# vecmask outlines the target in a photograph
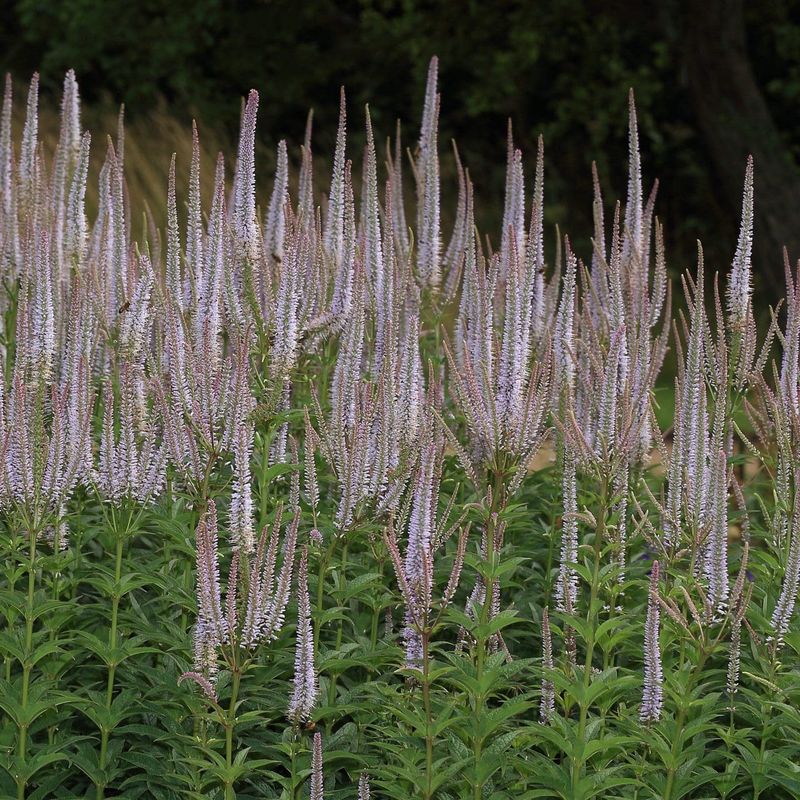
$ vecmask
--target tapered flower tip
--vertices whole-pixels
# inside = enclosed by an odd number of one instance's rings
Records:
[[[428,77],[430,81],[431,78],[435,78],[438,72],[438,55],[433,55],[429,62]]]
[[[318,528],[313,528],[309,534],[309,538],[312,543],[319,545],[323,544],[323,536]]]
[[[185,681],[190,680],[197,684],[206,696],[207,698],[216,703],[218,699],[217,695],[212,683],[206,677],[199,673],[194,671],[188,671],[181,674],[178,680],[179,685]]]
[[[659,560],[654,560],[651,572],[650,583],[651,589],[657,588],[658,583],[660,576],[660,569]]]
[[[746,317],[752,290],[752,254],[754,227],[754,181],[753,158],[750,154],[747,160],[743,192],[741,220],[737,246],[730,273],[728,284],[728,312],[732,322],[739,322]]]
[[[631,86],[628,93],[629,131],[629,146],[630,150],[629,155],[636,169],[639,169],[639,145],[638,122],[634,90]]]

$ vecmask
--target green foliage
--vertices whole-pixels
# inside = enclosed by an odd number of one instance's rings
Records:
[[[667,714],[649,728],[638,721],[645,566],[635,559],[625,588],[625,610],[612,611],[604,603],[617,589],[614,571],[600,570],[590,617],[560,614],[553,628],[559,643],[568,625],[575,631],[579,660],[572,666],[561,645],[552,673],[558,705],[552,726],[538,723],[539,684],[542,678],[539,618],[553,575],[549,541],[554,524],[557,473],[547,468],[528,478],[522,502],[509,514],[505,548],[489,563],[469,552],[463,589],[434,636],[427,673],[402,669],[403,654],[398,633],[383,634],[384,612],[397,613],[398,601],[382,547],[367,527],[350,531],[346,546],[324,525],[325,542],[311,551],[310,573],[322,698],[312,726],[324,733],[328,796],[351,797],[360,771],[368,770],[377,797],[674,798],[795,797],[800,781],[794,765],[800,691],[797,669],[771,660],[763,645],[751,639],[742,657],[742,685],[733,709],[725,694],[726,647],[687,642],[675,625],[666,624],[663,640]],[[231,785],[237,798],[308,796],[311,731],[294,729],[285,718],[293,656],[292,626],[243,667],[238,699],[234,700],[233,759],[225,761],[225,721],[234,689],[229,672],[222,672],[216,709],[190,684],[176,681],[191,662],[190,631],[194,617],[192,531],[198,513],[179,495],[138,512],[101,521],[94,498],[86,496],[72,510],[73,545],[60,555],[36,548],[33,602],[28,605],[26,571],[32,562],[19,521],[11,514],[3,517],[3,611],[9,626],[0,639],[4,668],[1,697],[2,795],[15,795],[15,781],[25,780],[29,797],[124,796],[134,798],[193,798],[221,796],[214,787]],[[506,610],[487,620],[462,613],[466,590],[477,576],[500,580]],[[775,600],[774,555],[755,547],[751,569],[757,573],[755,606],[768,612]],[[502,651],[480,658],[487,641],[501,631],[515,658],[509,660]],[[273,475],[265,505],[267,512],[284,497],[288,486]],[[15,749],[15,729],[26,727],[29,745],[23,759]],[[593,571],[590,538],[579,573],[591,584]],[[794,664],[799,639],[795,632],[787,638],[786,659]],[[426,738],[431,737],[431,783],[426,783]],[[28,666],[36,676],[23,698],[23,672]],[[34,634],[26,643],[22,623],[31,619]],[[467,636],[463,649],[453,649],[461,628]],[[323,498],[320,520],[333,517]],[[429,692],[429,714],[422,698]]]

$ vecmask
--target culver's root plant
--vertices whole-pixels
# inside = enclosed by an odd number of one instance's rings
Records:
[[[271,192],[257,193],[256,139],[269,137],[269,114],[258,132],[259,95],[251,90],[243,104],[236,158],[219,154],[211,175],[201,169],[202,126],[192,126],[190,164],[174,158],[165,171],[166,220],[130,218],[124,120],[104,144],[83,130],[77,78],[65,76],[58,139],[39,137],[39,77],[33,76],[18,131],[9,77],[0,114],[0,729],[0,796],[18,798],[424,798],[430,800],[501,798],[794,798],[800,796],[800,633],[795,616],[800,573],[800,272],[786,256],[786,300],[774,309],[753,307],[754,162],[744,164],[742,215],[729,269],[706,264],[701,245],[692,267],[672,264],[658,217],[657,186],[646,188],[633,92],[629,99],[628,181],[624,199],[609,201],[596,168],[591,175],[592,242],[585,248],[565,211],[554,238],[547,229],[544,142],[523,154],[509,125],[503,215],[497,229],[477,230],[480,204],[466,158],[440,143],[438,62],[428,71],[419,134],[414,140],[349,106],[343,89],[330,175],[317,164],[311,116],[298,150],[279,140]],[[88,185],[97,185],[97,213],[86,214]],[[363,125],[364,152],[355,152],[351,132]]]

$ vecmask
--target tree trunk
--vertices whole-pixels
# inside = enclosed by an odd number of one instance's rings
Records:
[[[754,269],[761,278],[756,284],[766,299],[773,299],[784,291],[782,248],[787,247],[791,259],[800,258],[800,170],[784,146],[753,72],[747,49],[743,13],[743,0],[684,0],[686,11],[685,62],[690,93],[697,121],[717,173],[720,188],[732,209],[740,203],[747,154],[753,154],[755,169],[755,212]]]

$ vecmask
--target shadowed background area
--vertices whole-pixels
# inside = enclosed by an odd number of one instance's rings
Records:
[[[491,3],[365,0],[361,2],[326,0],[172,0],[104,0],[21,0],[0,5],[0,67],[13,73],[20,86],[38,68],[53,108],[64,70],[74,67],[92,116],[84,123],[95,132],[94,158],[102,158],[101,133],[114,131],[117,104],[125,102],[129,131],[128,171],[132,197],[161,216],[169,155],[177,149],[179,173],[186,179],[191,118],[197,116],[209,167],[216,148],[232,154],[242,97],[251,86],[261,91],[259,182],[269,185],[275,142],[285,137],[296,160],[308,110],[314,108],[314,156],[324,162],[333,149],[340,83],[347,87],[354,157],[360,155],[363,106],[368,102],[379,137],[393,132],[396,112],[401,114],[406,145],[416,142],[425,72],[431,53],[440,57],[442,167],[454,200],[456,186],[445,144],[455,138],[481,198],[478,225],[494,234],[501,216],[507,118],[513,121],[515,139],[531,163],[538,133],[545,136],[548,224],[558,223],[587,254],[591,224],[591,160],[596,159],[607,201],[624,196],[628,86],[636,90],[646,180],[660,179],[657,213],[665,224],[671,269],[681,270],[694,260],[695,239],[703,240],[709,267],[726,271],[734,252],[746,155],[754,154],[756,167],[756,289],[766,301],[783,289],[782,246],[787,245],[791,259],[800,258],[800,126],[796,124],[800,82],[800,1],[670,0],[656,4],[625,0],[497,0]]]

